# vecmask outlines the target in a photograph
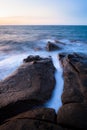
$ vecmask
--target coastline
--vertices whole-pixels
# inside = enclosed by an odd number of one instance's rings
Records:
[[[0,130],[14,130],[18,129],[19,130],[25,129],[32,130],[30,129],[39,130],[37,129],[44,130],[66,130],[64,129],[71,130],[80,130],[87,129],[87,93],[86,95],[87,89],[87,82],[86,84],[87,76],[87,47],[86,28],[79,27],[75,28],[75,26],[67,28],[66,26],[57,26],[53,27],[50,26],[45,28],[41,26],[37,27],[38,26],[32,27],[34,28],[28,26],[28,28],[21,26],[21,30],[18,26],[15,29],[9,26],[9,27],[2,29],[1,33],[0,42],[0,79],[2,79],[0,82]]]

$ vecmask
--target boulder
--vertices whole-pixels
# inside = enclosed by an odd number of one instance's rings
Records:
[[[62,100],[63,104],[74,102],[74,103],[77,102],[77,103],[79,102],[83,102],[85,100],[86,103],[87,91],[87,87],[86,83],[87,75],[87,56],[82,54],[78,54],[74,53],[75,54],[60,54],[60,59],[62,63],[64,71],[63,73],[64,77],[64,90],[62,96]]]
[[[13,118],[11,118],[4,123],[4,124],[0,126],[0,130],[63,130],[61,127],[56,124],[56,115],[55,110],[46,108],[36,108],[36,109],[28,111],[18,115],[19,116],[17,116]]]
[[[55,110],[50,108],[36,108],[32,110],[29,110],[20,114],[18,114],[18,115],[14,117],[9,119],[10,120],[6,120],[8,121],[16,119],[27,119],[25,118],[32,119],[41,120],[49,122],[56,123],[56,116],[57,118]]]
[[[42,60],[41,56],[40,58],[39,55],[33,56],[34,55],[29,55],[26,59],[22,60],[26,63],[27,62],[32,62],[33,60],[33,62]]]
[[[63,105],[60,109],[57,115],[57,120],[58,124],[72,128],[81,129],[87,129],[87,97],[87,65],[87,55],[79,53],[80,54],[75,53],[71,54],[67,54],[63,53],[65,54],[60,54],[60,58],[63,68],[64,84],[64,88],[62,96],[62,101]]]
[[[50,42],[48,42],[46,48],[47,51],[51,51],[60,50],[62,48],[60,47],[54,43]]]
[[[10,118],[4,122],[4,123],[0,125],[0,130],[75,130],[73,129],[69,129],[62,127],[56,123],[57,121],[57,117],[56,113],[54,109],[46,108],[36,108],[32,110],[29,110],[11,118]]]
[[[87,128],[87,105],[79,103],[71,103],[67,104],[63,105],[64,106],[60,108],[59,113],[58,111],[57,122],[58,124],[67,128],[74,128],[75,130],[79,129],[83,129],[81,130],[85,129],[86,130]]]
[[[26,59],[24,59],[24,63],[11,75],[4,80],[0,82],[0,121],[2,121],[6,118],[10,117],[19,113],[30,109],[36,107],[34,106],[40,105],[44,103],[50,98],[55,85],[55,81],[54,76],[55,69],[52,62],[51,58],[42,58],[38,56],[30,56]]]
[[[7,122],[4,124],[0,126],[0,130],[64,130],[64,129],[57,125],[53,123],[40,120],[31,119],[25,118],[27,119],[17,119]]]

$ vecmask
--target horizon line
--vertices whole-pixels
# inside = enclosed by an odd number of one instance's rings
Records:
[[[87,24],[0,24],[0,26],[87,26]]]

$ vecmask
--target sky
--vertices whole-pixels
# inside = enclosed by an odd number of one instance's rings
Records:
[[[0,25],[87,25],[87,0],[0,0]]]

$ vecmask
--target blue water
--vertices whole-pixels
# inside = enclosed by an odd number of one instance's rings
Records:
[[[55,40],[61,40],[66,43],[70,43],[74,45],[78,48],[77,49],[76,51],[82,51],[84,48],[86,53],[86,49],[84,44],[87,44],[87,26],[0,26],[0,53],[5,51],[15,51],[19,53],[19,51],[23,51],[21,52],[28,51],[31,47],[31,49],[37,46],[41,46],[43,43],[40,42],[46,39]],[[75,43],[79,43],[77,44],[75,45]],[[72,49],[71,50],[72,52]]]
[[[11,74],[11,73],[15,71],[18,66],[22,63],[23,59],[27,57],[29,55],[38,55],[46,57],[48,56],[52,56],[53,63],[56,69],[55,75],[56,83],[55,89],[52,97],[45,105],[47,107],[55,108],[56,112],[62,104],[61,100],[61,96],[63,89],[63,81],[62,72],[63,72],[60,62],[59,64],[59,60],[57,57],[60,52],[69,52],[67,53],[75,52],[86,53],[87,55],[87,26],[0,26],[0,80],[2,80]],[[48,41],[55,42],[53,43],[57,44],[56,41],[59,41],[63,43],[57,45],[63,48],[59,50],[54,52],[47,52],[46,49],[46,45]],[[58,102],[59,102],[59,104],[55,103]]]

